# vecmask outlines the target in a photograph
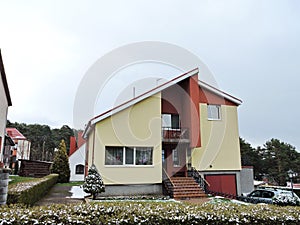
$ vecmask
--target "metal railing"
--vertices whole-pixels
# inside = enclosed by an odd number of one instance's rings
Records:
[[[208,188],[210,185],[202,176],[200,172],[193,167],[191,168],[192,176],[202,189],[206,193],[208,192]]]
[[[164,185],[166,189],[166,190],[170,196],[171,197],[173,197],[173,190],[174,184],[169,176],[166,171],[164,167],[163,169],[163,173],[162,176]]]
[[[162,127],[162,138],[165,139],[189,139],[189,132],[188,128],[180,128],[176,129],[169,127]]]

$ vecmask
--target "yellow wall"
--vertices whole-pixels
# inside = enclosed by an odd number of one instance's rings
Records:
[[[89,134],[89,165],[91,165],[93,156],[93,132],[95,132],[94,149],[94,163],[102,176],[105,184],[134,184],[157,183],[161,183],[162,179],[162,171],[161,158],[162,154],[161,149],[161,97],[160,93],[143,100],[135,105],[97,123],[94,131]],[[149,147],[153,147],[153,165],[145,166],[112,166],[105,165],[105,146],[125,146],[140,147],[144,146]]]
[[[200,104],[200,118],[201,140],[202,147],[193,149],[192,154],[192,166],[199,170],[203,171],[218,170],[240,170],[241,168],[238,125],[237,107],[233,106],[221,105],[221,120],[217,121],[211,121],[207,119],[207,104]]]

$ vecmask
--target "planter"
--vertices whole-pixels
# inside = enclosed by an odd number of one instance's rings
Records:
[[[6,204],[8,188],[9,178],[10,169],[0,168],[0,205],[2,205]]]

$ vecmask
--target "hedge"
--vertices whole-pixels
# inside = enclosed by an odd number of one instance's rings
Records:
[[[299,224],[300,220],[299,207],[284,207],[272,205],[239,205],[230,203],[226,204],[210,204],[194,205],[185,203],[171,202],[144,202],[120,201],[118,202],[105,202],[87,204],[67,205],[55,205],[27,208],[13,205],[0,208],[0,224],[80,224],[166,224],[171,225],[178,224],[273,224]]]
[[[23,204],[29,206],[31,206],[36,202],[42,198],[57,181],[58,177],[58,174],[51,174],[42,178],[36,179],[34,181],[20,182],[9,186],[8,194],[7,199],[7,204],[14,204],[18,203]]]

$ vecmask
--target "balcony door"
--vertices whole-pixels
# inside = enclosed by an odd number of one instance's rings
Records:
[[[180,119],[178,114],[162,114],[162,127],[168,129],[180,129]]]

